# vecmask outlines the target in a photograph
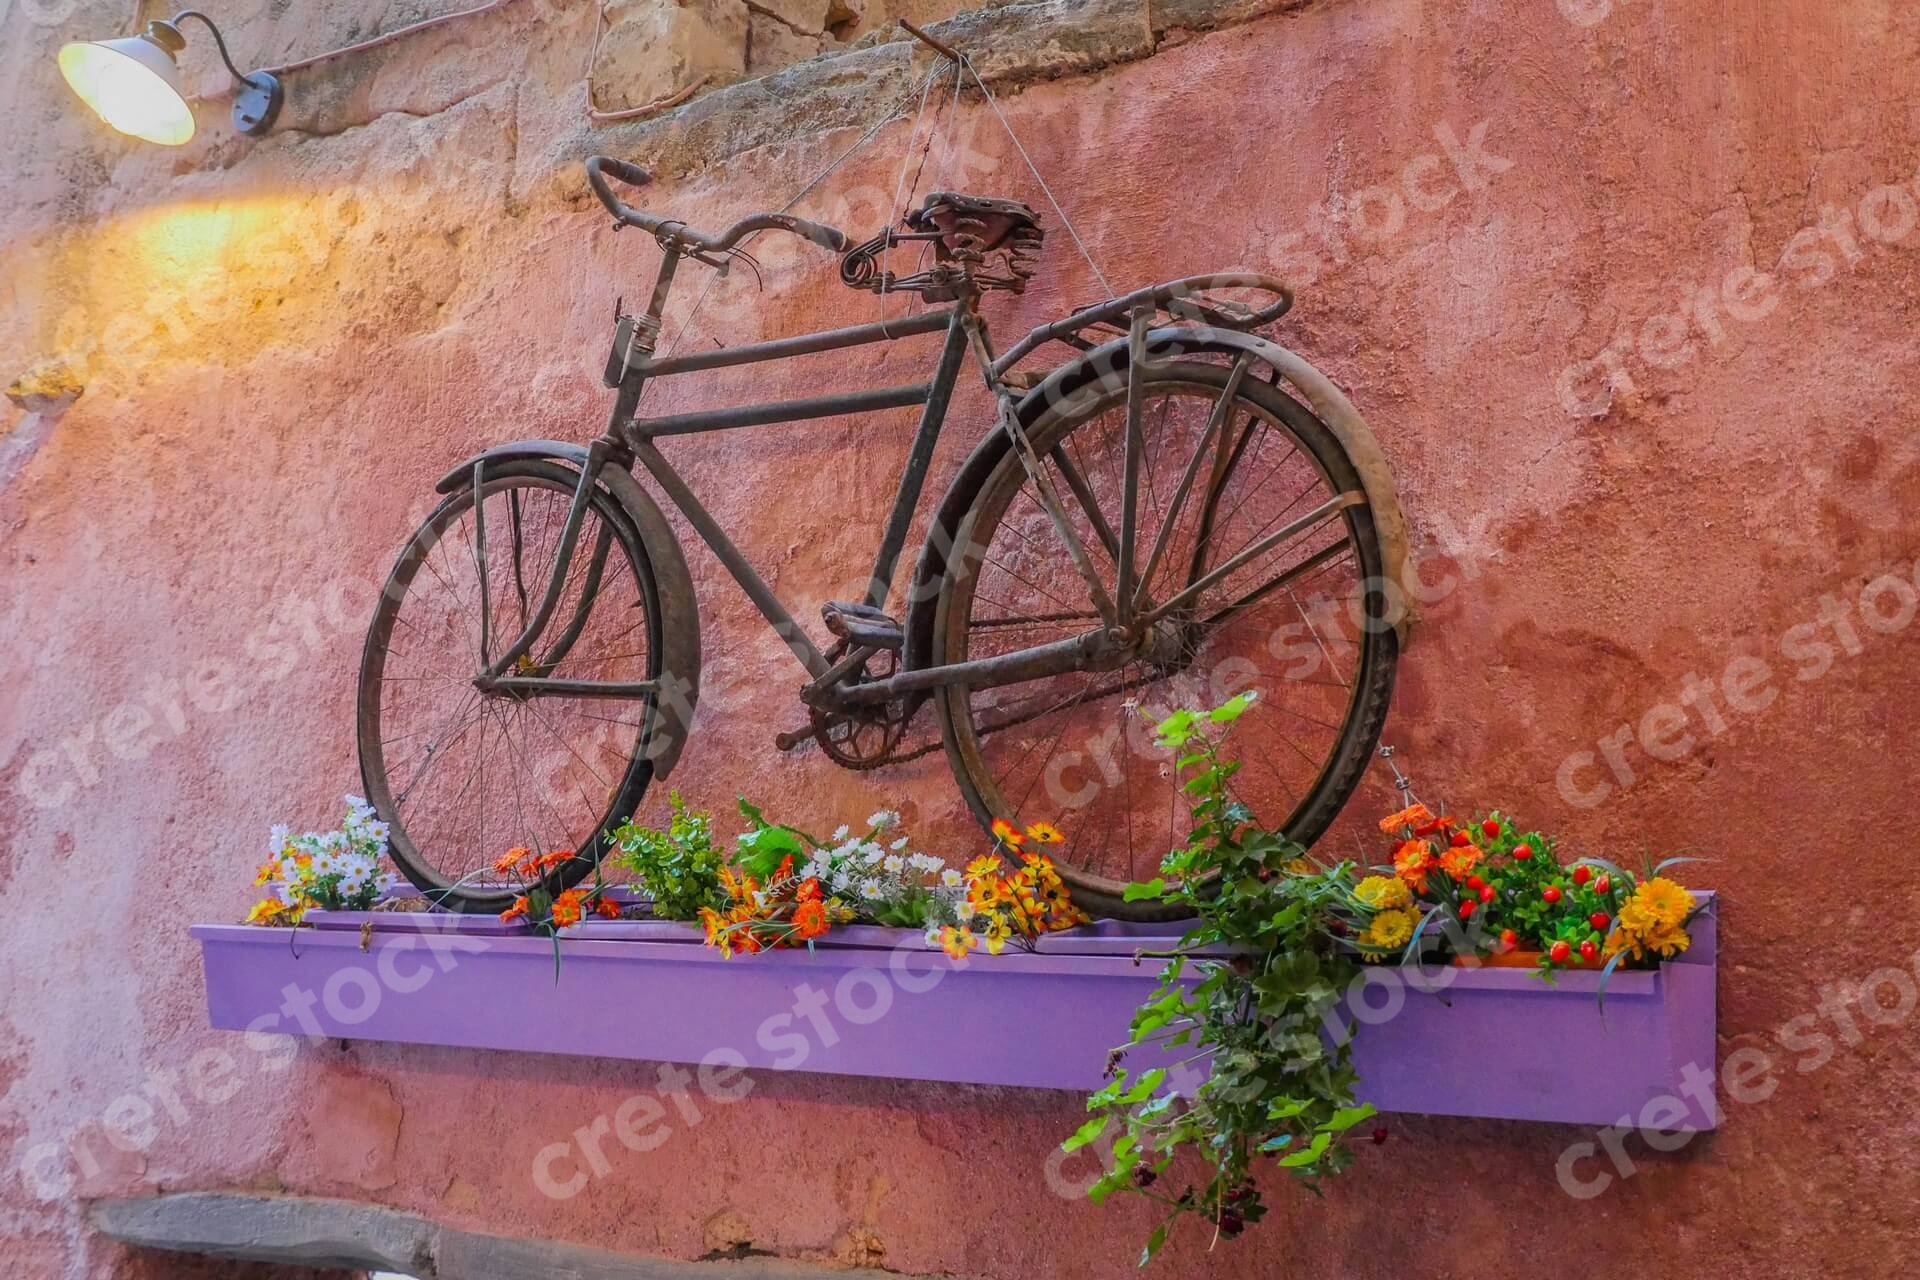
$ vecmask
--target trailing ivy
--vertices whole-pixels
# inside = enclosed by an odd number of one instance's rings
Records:
[[[1183,1215],[1203,1218],[1217,1239],[1237,1235],[1266,1212],[1253,1170],[1262,1158],[1290,1171],[1317,1192],[1318,1179],[1343,1169],[1352,1159],[1341,1136],[1374,1112],[1356,1103],[1347,1046],[1352,1026],[1323,1035],[1327,1016],[1359,970],[1328,932],[1332,909],[1349,903],[1349,866],[1321,869],[1308,862],[1301,847],[1259,827],[1228,785],[1240,766],[1222,757],[1219,740],[1254,700],[1246,693],[1209,712],[1182,710],[1156,726],[1157,745],[1175,750],[1194,822],[1190,843],[1164,857],[1158,879],[1128,887],[1126,897],[1190,908],[1198,918],[1172,951],[1147,954],[1168,960],[1159,985],[1133,1018],[1130,1043],[1122,1053],[1163,1061],[1179,1049],[1174,1066],[1118,1066],[1111,1082],[1088,1099],[1093,1118],[1063,1145],[1070,1151],[1100,1140],[1111,1130],[1112,1165],[1088,1192],[1097,1203],[1118,1192],[1146,1197],[1166,1209],[1142,1250],[1141,1266],[1151,1260]],[[1173,1170],[1195,1160],[1205,1166],[1205,1178],[1186,1181]]]

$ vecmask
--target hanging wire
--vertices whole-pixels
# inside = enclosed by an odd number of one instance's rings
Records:
[[[1082,239],[1002,112],[992,92],[964,52],[961,57],[967,71],[972,74],[984,97],[1070,236],[1079,252],[1110,299],[1117,296],[1091,255]]]
[[[873,125],[858,139],[822,169],[781,206],[778,212],[787,212],[868,143],[885,127],[903,115],[907,105],[918,94],[924,102],[925,90],[943,70],[936,65],[920,83],[913,85],[893,109]],[[677,327],[663,358],[672,356],[691,329],[694,321],[720,277],[716,271],[709,274],[709,278],[685,318]],[[642,391],[642,401],[654,383],[650,381]]]

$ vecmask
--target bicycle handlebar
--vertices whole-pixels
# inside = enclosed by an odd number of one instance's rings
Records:
[[[672,218],[631,208],[617,197],[606,182],[606,174],[636,188],[651,182],[651,175],[637,165],[604,156],[592,156],[586,162],[588,180],[598,199],[621,224],[637,227],[661,239],[700,252],[712,254],[725,253],[749,233],[765,230],[781,230],[797,235],[836,252],[844,252],[853,242],[843,233],[832,226],[782,213],[757,213],[740,220],[716,235],[704,233]]]

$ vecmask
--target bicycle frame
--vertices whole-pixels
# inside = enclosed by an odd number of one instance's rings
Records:
[[[507,674],[525,661],[554,614],[571,566],[588,498],[605,464],[638,461],[691,524],[810,676],[802,699],[823,703],[874,703],[956,682],[986,688],[1097,667],[1126,653],[1125,637],[1104,626],[1075,637],[1004,655],[942,666],[901,670],[890,678],[835,689],[877,650],[853,644],[839,661],[829,661],[655,444],[661,438],[920,405],[920,419],[873,564],[863,603],[877,609],[889,596],[963,360],[971,349],[1001,407],[1003,426],[1012,418],[1012,397],[1002,385],[974,296],[913,316],[658,359],[653,350],[680,254],[667,249],[645,315],[617,317],[614,346],[603,381],[619,391],[605,432],[592,443],[556,550],[553,570],[539,608],[514,643],[488,663],[485,554],[478,556],[482,588],[481,689],[532,695],[629,697],[658,692],[657,683],[556,680],[541,674]],[[634,416],[643,391],[651,378],[760,363],[945,331],[933,378],[926,382],[648,418]],[[535,668],[556,666],[589,611],[608,541],[600,540],[574,620]],[[1075,474],[1068,481],[1078,492],[1086,482]],[[483,463],[475,463],[475,486],[481,484]],[[475,531],[484,548],[484,526]]]

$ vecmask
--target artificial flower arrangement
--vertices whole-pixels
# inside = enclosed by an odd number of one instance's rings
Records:
[[[1459,963],[1523,964],[1548,979],[1559,969],[1652,967],[1687,950],[1691,940],[1686,926],[1702,906],[1668,871],[1687,858],[1668,858],[1637,875],[1604,858],[1584,857],[1563,863],[1553,837],[1525,830],[1497,809],[1465,822],[1412,801],[1379,822],[1381,832],[1394,838],[1390,863],[1358,878],[1352,889],[1353,909],[1341,917],[1356,950],[1369,962],[1413,957],[1421,940],[1438,936]]]
[[[1063,838],[1053,825],[1039,821],[1020,829],[1000,818],[991,824],[993,850],[968,862],[964,873],[965,899],[956,922],[929,933],[929,941],[937,943],[950,958],[960,960],[982,942],[990,955],[1000,955],[1009,942],[1030,952],[1041,935],[1090,923],[1090,917],[1076,905],[1052,861],[1039,848],[1059,844]]]
[[[621,906],[609,896],[598,865],[594,867],[593,884],[555,891],[547,880],[552,873],[576,856],[572,849],[558,849],[541,853],[524,846],[508,849],[491,867],[496,875],[513,877],[521,889],[513,904],[499,915],[503,922],[523,920],[542,936],[556,936],[559,930],[579,923],[589,914],[617,919]]]
[[[387,850],[387,826],[361,796],[344,796],[346,811],[339,830],[293,835],[285,824],[275,825],[269,833],[270,858],[257,871],[253,884],[268,888],[270,895],[251,907],[246,923],[267,926],[299,925],[308,910],[369,910],[395,878],[381,869]]]
[[[1061,834],[1049,824],[1035,823],[1021,829],[1001,820],[993,823],[993,849],[959,869],[935,855],[914,849],[897,812],[883,809],[870,815],[860,831],[844,824],[824,840],[770,820],[743,798],[739,809],[749,824],[729,856],[714,843],[710,816],[689,811],[676,793],[668,828],[658,831],[630,823],[615,833],[616,861],[649,893],[656,917],[701,922],[708,942],[729,957],[785,947],[809,946],[833,927],[856,922],[924,931],[927,942],[960,959],[979,946],[998,956],[1009,943],[1030,948],[1038,935],[1087,922],[1043,848],[1061,842]]]

